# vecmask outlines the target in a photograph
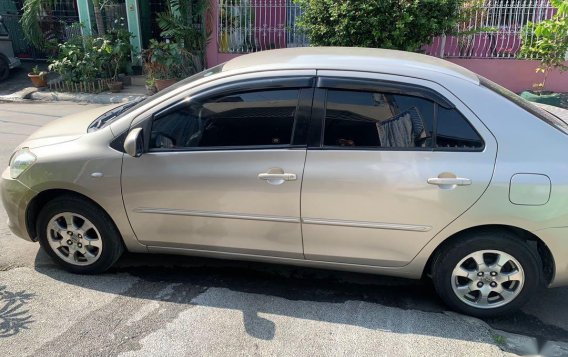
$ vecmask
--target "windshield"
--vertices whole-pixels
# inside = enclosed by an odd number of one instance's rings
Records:
[[[566,134],[568,134],[568,124],[556,116],[532,103],[503,87],[481,76],[478,75],[481,85],[497,93],[538,118]]]
[[[212,75],[221,72],[224,64],[220,64],[207,70],[203,71],[176,83],[161,91],[155,95],[144,98],[140,98],[117,107],[105,113],[97,118],[88,128],[88,132],[96,131],[109,125],[113,122],[144,105],[179,88],[187,84]]]

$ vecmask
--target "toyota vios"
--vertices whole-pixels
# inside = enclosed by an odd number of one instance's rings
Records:
[[[243,56],[189,78],[144,101],[80,113],[52,122],[37,131],[16,149],[2,177],[2,198],[12,232],[27,240],[38,241],[54,260],[73,273],[98,273],[107,270],[124,252],[170,253],[271,262],[417,278],[430,275],[440,296],[451,308],[477,316],[495,315],[520,307],[541,287],[568,286],[568,127],[561,119],[527,102],[503,88],[457,65],[425,55],[386,50],[346,48],[306,48],[268,51]]]

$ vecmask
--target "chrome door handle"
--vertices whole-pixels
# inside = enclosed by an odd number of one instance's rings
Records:
[[[293,181],[297,179],[296,174],[292,173],[287,173],[281,168],[275,167],[277,168],[272,168],[268,170],[268,172],[258,174],[258,179],[263,180],[272,185],[279,185],[287,181]]]
[[[437,185],[441,187],[446,186],[448,186],[445,188],[449,188],[452,186],[462,186],[471,185],[472,182],[471,179],[458,177],[452,178],[446,178],[437,177],[433,178],[428,178],[427,182],[428,184]]]
[[[259,179],[268,181],[273,180],[295,181],[297,178],[296,174],[290,173],[284,173],[280,174],[272,173],[261,173],[257,175]]]

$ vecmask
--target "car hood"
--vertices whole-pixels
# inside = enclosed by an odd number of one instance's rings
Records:
[[[87,134],[87,130],[89,126],[96,118],[121,104],[114,104],[77,113],[60,118],[53,121],[40,128],[28,137],[26,141],[19,146],[32,148],[56,144],[74,140],[83,135]]]

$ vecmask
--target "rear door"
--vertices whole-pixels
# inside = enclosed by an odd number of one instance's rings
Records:
[[[351,72],[319,71],[314,103],[313,117],[302,191],[301,212],[305,259],[382,266],[402,266],[410,262],[420,249],[442,229],[474,204],[486,189],[491,179],[495,163],[497,146],[494,137],[472,112],[444,88],[431,82],[396,76]]]

